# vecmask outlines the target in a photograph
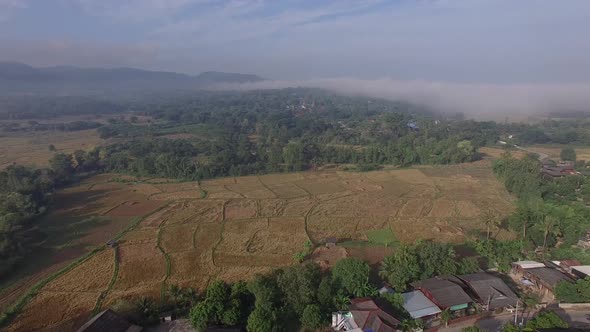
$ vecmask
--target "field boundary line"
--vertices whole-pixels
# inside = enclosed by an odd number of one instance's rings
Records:
[[[161,227],[160,227],[158,232],[157,239],[157,247],[160,251],[164,257],[166,264],[166,272],[165,276],[162,281],[160,293],[160,302],[164,301],[167,283],[167,281],[171,273],[171,268],[172,268],[169,254],[165,251],[161,244],[161,236],[163,228]]]
[[[197,233],[200,227],[200,223],[198,223],[197,226],[193,232],[192,237],[192,249],[196,249],[196,239]]]
[[[227,185],[223,185],[223,188],[228,191],[239,195],[242,198],[247,199],[249,198],[245,196],[245,195],[241,193],[228,188]]]
[[[52,281],[75,268],[88,260],[101,251],[105,249],[104,245],[89,252],[48,277],[39,281],[33,286],[22,296],[2,313],[0,317],[0,327],[4,327],[11,323],[14,318],[21,312],[25,305],[29,303],[42,289],[45,286]]]
[[[308,218],[311,213],[321,202],[317,202],[305,213],[304,218],[304,228],[306,235],[311,243],[314,245],[318,245],[318,243],[315,243],[311,236],[310,235],[308,228]]]
[[[304,192],[309,196],[307,197],[313,198],[313,195],[307,190],[300,186],[296,183],[295,182],[291,182],[291,184],[292,184],[296,187]]]
[[[256,177],[258,181],[263,187],[271,192],[275,197],[276,198],[280,198],[280,196],[267,186],[260,178],[261,177],[257,175]]]
[[[114,286],[118,277],[119,267],[119,248],[118,246],[114,248],[114,267],[113,274],[109,283],[106,289],[101,293],[97,299],[95,306],[92,312],[90,317],[92,317],[100,312],[103,303],[106,298]]]

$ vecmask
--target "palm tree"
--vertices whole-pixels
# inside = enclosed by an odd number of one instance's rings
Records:
[[[143,322],[148,322],[152,320],[157,313],[157,308],[155,303],[152,298],[146,297],[140,297],[135,303],[138,312],[139,312]]]
[[[173,300],[175,308],[175,312],[178,308],[178,303],[182,298],[183,293],[183,289],[177,285],[175,284],[170,284],[168,288],[167,292],[171,299]]]
[[[182,300],[186,306],[191,307],[193,307],[196,303],[198,299],[198,294],[195,289],[188,287],[190,288],[184,288],[182,292]]]

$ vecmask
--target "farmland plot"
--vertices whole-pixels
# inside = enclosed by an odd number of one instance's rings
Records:
[[[493,175],[489,161],[444,167],[419,167],[420,168],[378,171],[365,173],[325,171],[204,180],[200,185],[196,183],[153,184],[133,192],[134,185],[113,188],[113,184],[100,177],[100,183],[92,184],[91,181],[81,185],[83,189],[67,189],[76,200],[76,194],[90,186],[95,190],[92,194],[104,201],[111,207],[105,212],[105,204],[93,206],[91,202],[76,202],[85,206],[81,210],[73,206],[62,209],[61,216],[84,214],[86,210],[103,211],[115,218],[140,213],[145,216],[136,227],[121,238],[119,250],[119,269],[112,290],[107,294],[103,308],[120,298],[149,296],[158,300],[165,285],[175,284],[202,290],[215,279],[234,281],[253,277],[256,274],[293,264],[293,255],[302,249],[304,242],[310,240],[318,246],[328,237],[336,237],[343,241],[371,240],[410,243],[418,239],[431,239],[436,241],[458,242],[469,238],[469,234],[486,230],[480,217],[484,209],[490,209],[500,217],[508,215],[513,210],[511,197]],[[89,313],[99,293],[103,291],[111,275],[113,259],[101,254],[62,276],[44,288],[38,298],[29,303],[21,315],[30,326],[42,328],[40,321],[34,322],[34,311],[41,310],[41,305],[70,301],[82,289],[86,295],[64,306],[59,312],[44,311],[46,322],[56,322],[62,315]],[[371,252],[355,253],[371,259],[382,256],[391,248],[374,257]],[[89,270],[97,270],[96,280],[85,281]],[[513,236],[508,232],[495,229],[494,233],[505,238]],[[196,195],[197,189],[208,192],[206,196]],[[345,250],[334,257],[347,254]],[[18,317],[15,324],[23,324]]]

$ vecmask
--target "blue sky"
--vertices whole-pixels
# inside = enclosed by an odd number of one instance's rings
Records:
[[[300,79],[346,77],[367,79],[388,78],[399,80],[493,83],[564,83],[588,82],[590,73],[590,0],[271,0],[0,0],[0,59],[20,61],[42,66],[69,64],[83,66],[126,66],[191,73],[213,70],[253,73],[275,79]]]

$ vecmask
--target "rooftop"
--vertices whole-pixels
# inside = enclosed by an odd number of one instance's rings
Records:
[[[489,304],[489,309],[493,310],[497,308],[503,308],[511,306],[515,306],[518,299],[517,295],[499,278],[488,273],[481,272],[478,273],[456,276],[461,280],[467,284],[479,298],[483,304]]]
[[[404,302],[403,306],[413,319],[434,315],[442,311],[420,291],[410,291],[412,292],[403,293]]]
[[[431,294],[433,298],[432,300],[442,309],[473,302],[471,298],[467,295],[459,285],[448,280],[439,278],[432,278],[412,283],[414,288],[426,291]]]
[[[396,327],[401,323],[392,316],[379,308],[375,302],[369,298],[360,298],[351,300],[351,304],[349,308],[350,312],[354,318],[355,323],[364,331],[370,330],[374,332],[392,332],[397,331]]]
[[[96,315],[76,331],[79,332],[100,332],[104,331],[115,332],[138,332],[142,330],[142,327],[129,323],[128,321],[111,310],[107,308],[107,310],[101,312]]]
[[[523,269],[536,268],[546,267],[544,263],[536,262],[537,261],[523,260],[525,261],[521,261],[513,262],[512,264],[513,266],[517,266]]]
[[[586,265],[582,266],[571,266],[572,270],[574,270],[586,275],[586,276],[590,276],[590,265]]]
[[[547,287],[553,289],[561,281],[568,281],[572,283],[573,279],[558,270],[545,267],[540,268],[531,268],[526,270],[526,272],[534,277]]]

